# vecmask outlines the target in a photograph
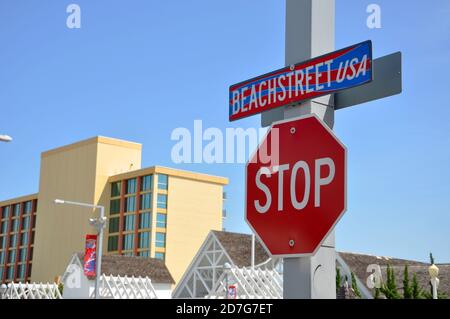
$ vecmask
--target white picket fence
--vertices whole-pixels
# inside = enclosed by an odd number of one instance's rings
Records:
[[[157,299],[157,294],[149,278],[110,276],[103,275],[100,279],[100,298],[105,299]],[[0,299],[63,299],[56,283],[51,284],[49,283],[11,283],[6,285],[6,289],[0,293]],[[94,290],[90,296],[90,298],[94,298]]]
[[[100,280],[100,285],[99,294],[102,299],[157,299],[157,295],[151,281],[149,277],[141,278],[143,277],[134,278],[136,277],[107,276],[103,274]],[[91,294],[90,298],[94,298],[94,294]]]
[[[51,284],[49,283],[11,283],[6,286],[6,290],[0,295],[1,299],[62,299],[60,292],[56,283]]]

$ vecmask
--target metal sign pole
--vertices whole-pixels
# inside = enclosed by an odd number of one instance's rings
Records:
[[[335,17],[335,0],[286,0],[286,37],[285,62],[287,66],[334,51]],[[311,257],[289,258],[284,258],[283,281],[283,290],[284,298],[291,299],[336,299],[335,274],[335,242],[334,230],[321,246],[316,255]],[[334,124],[333,96],[329,95],[305,102],[296,106],[287,106],[284,110],[284,119],[288,119],[314,113],[332,129]]]
[[[255,268],[255,244],[256,246],[255,239],[255,235],[256,234],[252,233],[252,241],[251,258],[251,267],[253,271]]]

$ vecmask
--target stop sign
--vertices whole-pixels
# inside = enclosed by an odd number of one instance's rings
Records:
[[[246,218],[247,222],[272,255],[289,257],[313,255],[346,210],[346,148],[326,125],[314,115],[304,117],[274,124],[247,164],[246,169]]]

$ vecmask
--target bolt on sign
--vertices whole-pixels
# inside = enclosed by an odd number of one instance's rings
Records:
[[[372,64],[372,41],[366,41],[347,48],[291,66],[230,86],[229,91],[229,120],[233,121],[283,106],[299,103],[305,100],[316,98],[324,95],[370,83],[373,79]]]
[[[347,151],[328,126],[314,114],[274,124],[246,166],[246,221],[271,254],[280,257],[297,257],[314,255],[324,240],[332,230],[346,210],[346,165]],[[274,132],[280,140],[275,142],[284,145],[274,152],[272,148]]]

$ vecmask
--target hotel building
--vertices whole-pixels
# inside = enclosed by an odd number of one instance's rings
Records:
[[[88,208],[55,204],[53,200],[58,199],[81,202],[104,206],[108,218],[104,238],[103,253],[158,258],[164,260],[175,281],[180,279],[210,230],[222,230],[224,187],[228,182],[227,178],[157,166],[141,169],[141,144],[104,137],[96,137],[41,153],[39,192],[36,194],[0,202],[0,282],[51,282],[64,273],[67,264],[73,254],[84,250],[85,234],[96,234],[88,219],[97,217],[99,212]]]

